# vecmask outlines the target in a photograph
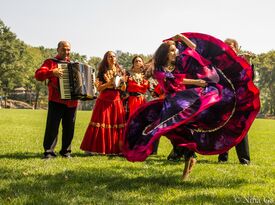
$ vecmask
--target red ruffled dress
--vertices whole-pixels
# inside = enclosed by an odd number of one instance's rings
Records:
[[[83,150],[88,152],[106,154],[121,154],[121,147],[123,142],[123,138],[125,123],[125,113],[124,109],[120,95],[120,91],[113,89],[107,89],[102,91],[96,101],[93,111],[91,119],[80,147]]]
[[[132,77],[131,76],[128,80],[127,91],[129,94],[128,102],[129,116],[131,116],[138,107],[146,102],[145,97],[146,90],[149,89],[149,81],[145,79],[141,80],[143,81],[138,82]]]

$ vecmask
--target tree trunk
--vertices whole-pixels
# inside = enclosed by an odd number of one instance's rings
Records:
[[[41,90],[37,90],[36,93],[35,98],[34,109],[37,109],[38,107],[38,102],[40,91]]]

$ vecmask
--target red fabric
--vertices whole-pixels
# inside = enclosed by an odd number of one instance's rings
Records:
[[[124,129],[125,125],[125,113],[119,91],[107,89],[102,91],[96,101],[93,111],[92,115],[91,120],[87,129],[83,140],[81,144],[80,148],[85,151],[106,154],[121,154],[121,148],[123,140]]]
[[[162,89],[160,84],[157,84],[154,89],[154,93],[158,94],[157,95],[157,97],[160,97],[158,98],[163,99],[165,97],[164,92],[164,90]]]
[[[128,100],[129,116],[131,116],[137,108],[141,105],[146,102],[144,95],[149,87],[149,81],[145,79],[139,84],[133,79],[131,78],[129,78],[127,83],[128,83],[127,87],[127,91],[130,93],[139,93],[143,95],[135,96],[129,96]]]
[[[48,97],[49,101],[51,101],[59,103],[64,104],[68,107],[76,107],[78,103],[78,101],[76,100],[64,100],[60,99],[59,84],[59,79],[53,75],[53,69],[57,68],[57,63],[54,61],[50,59],[46,59],[40,68],[36,70],[35,74],[35,78],[40,81],[49,80],[48,85]],[[54,58],[59,59],[60,59],[60,57],[58,55]],[[69,62],[69,59],[67,59],[67,62]]]

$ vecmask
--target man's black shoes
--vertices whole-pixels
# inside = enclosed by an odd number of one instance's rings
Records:
[[[67,154],[61,154],[62,157],[67,158],[72,158],[72,157],[70,153],[65,153]]]
[[[50,159],[55,158],[58,156],[53,152],[44,152],[43,157],[41,158],[46,159]],[[71,158],[72,157],[70,152],[65,153],[61,152],[60,151],[60,155],[65,158]]]
[[[71,153],[69,152],[65,152],[67,153],[60,152],[60,155],[65,158],[72,158]]]
[[[55,158],[57,155],[53,152],[44,152],[43,157],[43,159],[48,159]]]

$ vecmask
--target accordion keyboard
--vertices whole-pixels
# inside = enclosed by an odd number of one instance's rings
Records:
[[[69,70],[67,68],[67,64],[60,64],[59,62],[58,67],[59,68],[63,70],[63,75],[60,79],[59,77],[60,91],[61,99],[71,99],[71,93],[69,77]]]

